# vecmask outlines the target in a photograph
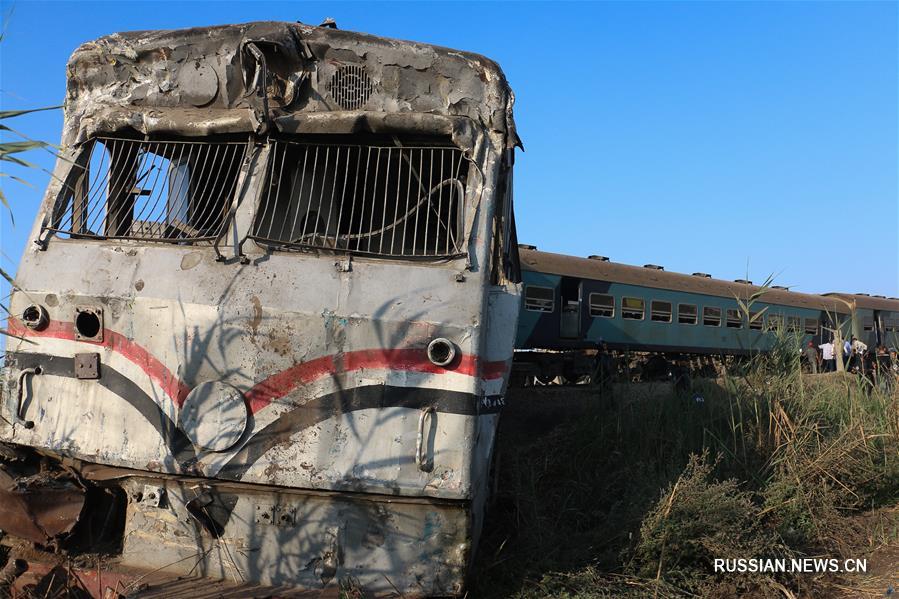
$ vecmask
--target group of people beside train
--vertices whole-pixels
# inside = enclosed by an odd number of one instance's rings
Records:
[[[896,348],[888,348],[882,344],[871,348],[853,335],[839,346],[832,341],[827,341],[815,346],[814,342],[809,341],[803,352],[803,363],[807,371],[815,374],[837,371],[837,360],[840,356],[845,370],[863,376],[872,386],[883,385],[892,385],[899,381],[899,359]]]
[[[840,351],[845,371],[859,375],[867,384],[869,388],[878,387],[886,389],[899,385],[899,357],[895,348],[888,348],[882,344],[872,348],[854,336],[837,346],[832,341],[819,344],[810,341],[802,352],[802,365],[807,372],[816,373],[836,372],[837,368],[837,356]],[[651,356],[635,368],[627,359],[610,350],[607,344],[602,340],[596,345],[591,381],[601,387],[607,387],[621,375],[622,365],[630,380],[635,373],[642,380],[673,380],[677,388],[689,389],[691,378],[696,376],[713,378],[718,375],[718,369],[713,356],[708,356],[669,361],[659,355]]]

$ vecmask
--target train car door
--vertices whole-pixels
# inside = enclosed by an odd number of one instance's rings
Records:
[[[560,286],[561,302],[560,337],[568,339],[579,339],[581,335],[581,321],[582,285],[580,279],[569,277],[562,277]]]

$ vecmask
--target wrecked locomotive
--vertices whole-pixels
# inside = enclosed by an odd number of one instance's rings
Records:
[[[3,405],[0,528],[39,545],[72,551],[78,537],[105,543],[115,568],[315,589],[350,579],[369,590],[434,595],[461,593],[483,521],[494,435],[512,356],[520,293],[511,186],[514,150],[519,144],[512,118],[513,95],[498,65],[478,55],[303,24],[267,22],[174,31],[146,31],[110,35],[79,47],[70,59],[61,154],[18,271],[11,306]]]

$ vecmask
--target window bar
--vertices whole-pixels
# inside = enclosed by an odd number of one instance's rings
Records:
[[[284,163],[287,152],[287,147],[280,144],[275,144],[275,152],[272,159],[274,164],[277,155],[276,152],[281,147],[281,158],[278,170],[275,198],[280,197],[281,182],[283,177],[284,168]],[[272,230],[275,220],[275,202],[271,198],[272,184],[274,183],[270,181],[266,191],[266,205],[263,212],[266,216],[270,204],[272,208],[272,212],[270,220],[268,222],[268,230],[266,237],[272,239]]]
[[[325,221],[325,230],[323,234],[323,242],[327,244],[330,243],[331,246],[336,249],[337,245],[337,236],[340,231],[335,231],[333,238],[330,237],[331,225],[331,219],[335,202],[335,195],[337,186],[336,181],[332,181],[331,190],[331,195],[327,217]],[[340,152],[340,146],[337,146],[336,149],[334,169],[335,174],[339,171]],[[344,178],[344,186],[345,184],[345,176]]]
[[[380,160],[381,149],[379,146],[375,162],[375,169],[373,189],[372,191],[371,206],[368,231],[372,230],[374,222],[374,207],[376,199]],[[371,252],[371,242],[372,236],[367,236],[367,251]],[[367,203],[363,203],[361,208],[364,212]]]
[[[157,156],[162,161],[167,160],[159,155],[160,148],[158,143],[145,153],[153,156],[147,171],[147,175],[155,169],[156,173],[152,186],[150,186],[151,194],[146,203],[148,218],[140,219],[145,222],[150,222],[163,195],[162,188],[159,184],[163,169],[163,164],[156,165]],[[165,233],[165,225],[161,223],[154,225],[146,237],[151,237],[155,236],[164,237]],[[172,195],[170,189],[166,191],[166,198]],[[167,181],[163,181],[163,187],[171,184]],[[150,202],[154,194],[156,196],[151,206]],[[170,165],[175,163],[171,159],[168,159]],[[183,154],[183,147],[179,149]]]
[[[130,230],[133,219],[133,197],[130,193],[136,183],[136,171],[141,157],[139,152],[135,146],[133,152],[122,150],[114,154],[110,161],[110,169],[119,173],[119,178],[109,186],[107,193],[107,206],[104,233],[106,237],[112,237],[124,235]],[[119,144],[120,148],[125,144]]]
[[[391,148],[387,148],[387,160],[385,165],[384,174],[385,178],[384,183],[384,191],[382,207],[382,221],[380,231],[378,235],[379,239],[378,253],[383,254],[384,231],[386,224],[386,220],[390,171]],[[369,235],[373,232],[369,231]]]
[[[345,199],[350,160],[353,147],[348,145],[345,161],[345,170],[340,200],[340,206],[338,210],[335,237],[335,250],[340,246],[341,224]],[[356,169],[356,178],[358,178],[358,169]]]
[[[291,235],[295,234],[300,214],[300,202],[302,194],[302,190],[305,184],[305,177],[307,170],[308,158],[309,151],[308,147],[304,147],[303,158],[303,168],[300,174],[294,172],[291,178],[287,204],[287,209],[289,210],[294,201],[294,193],[298,177],[300,180],[299,190],[296,195],[297,208],[294,215],[294,219],[290,231]],[[284,239],[284,226],[287,221],[288,217],[286,214],[282,224],[281,231],[278,238],[283,241]],[[315,166],[315,162],[313,162],[313,173]]]
[[[444,151],[441,147],[440,154],[440,171],[438,199],[438,205],[435,222],[435,229],[436,229],[434,237],[435,242],[434,253],[436,256],[438,252],[438,247],[440,230],[440,226],[442,218],[443,188],[444,174]]]
[[[407,156],[403,157],[407,163],[407,183],[406,192],[405,209],[404,214],[408,215],[403,221],[403,231],[401,241],[401,255],[405,255],[406,241],[406,234],[409,217],[409,199],[411,195],[412,159],[412,150],[410,149]],[[401,164],[404,160],[400,160]],[[415,205],[413,205],[413,209],[415,209]],[[414,255],[414,247],[412,253]]]
[[[315,221],[312,230],[312,244],[315,244],[319,234],[319,223],[321,219],[321,210],[324,194],[325,196],[327,173],[328,175],[328,166],[330,158],[330,151],[331,147],[327,146],[326,148],[320,188],[318,204],[315,213]],[[325,233],[323,243],[326,242],[326,236],[328,228],[325,222]],[[331,201],[333,206],[333,192],[334,186],[332,180],[332,192]],[[335,172],[336,170],[336,162],[335,164]],[[304,242],[306,238],[304,234]],[[313,183],[314,186],[314,178]]]
[[[206,200],[213,196],[214,187],[217,180],[213,180],[212,173],[214,161],[210,164],[209,159],[210,154],[215,151],[215,158],[218,158],[218,148],[211,146],[202,146],[204,156],[203,159],[203,164],[198,174],[198,180],[202,182],[202,187],[196,194],[195,201],[188,202],[187,215],[188,222],[202,237],[208,215],[205,213],[210,210],[211,206]]]
[[[316,175],[318,168],[320,146],[315,146],[315,152],[312,167],[312,172],[310,184],[309,199],[306,204],[302,230],[299,239],[304,241],[306,234],[313,194],[315,189]],[[297,197],[297,214],[299,214],[301,205],[305,178],[305,171],[304,171]],[[308,152],[308,146],[305,151]],[[292,232],[295,234],[295,230]]]

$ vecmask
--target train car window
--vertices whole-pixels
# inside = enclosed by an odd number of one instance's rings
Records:
[[[703,325],[717,327],[721,325],[721,320],[722,312],[720,308],[715,307],[705,306],[703,309]]]
[[[753,330],[763,330],[764,326],[764,317],[762,311],[750,311],[749,318],[749,328]]]
[[[697,306],[688,304],[678,304],[678,324],[696,325],[698,320],[697,315]]]
[[[614,317],[615,311],[615,304],[614,297],[610,295],[595,293],[591,293],[589,296],[589,309],[591,317],[599,317],[610,318]]]
[[[266,182],[251,234],[255,240],[281,249],[310,248],[344,251],[383,256],[433,257],[453,256],[464,252],[463,232],[469,161],[460,149],[436,145],[396,146],[391,143],[367,145],[275,141],[272,148]]]
[[[62,238],[126,239],[191,244],[203,242],[211,243],[222,234],[236,190],[238,175],[248,146],[244,142],[171,141],[138,140],[98,137],[85,144],[64,192],[54,209],[52,219],[43,229],[56,232]]]
[[[800,317],[788,316],[787,319],[787,329],[792,332],[798,332],[801,328],[801,321]]]
[[[741,313],[738,309],[726,309],[726,328],[735,328],[739,329],[743,327],[743,321]]]
[[[644,319],[645,307],[644,300],[639,298],[623,297],[622,302],[621,314],[623,319],[642,320]]]
[[[863,323],[863,330],[869,332],[869,331],[873,331],[873,318],[871,317],[863,317],[862,321]]]
[[[671,322],[672,318],[672,305],[670,302],[655,300],[651,300],[651,320],[657,322]]]
[[[527,310],[550,313],[554,311],[555,297],[555,288],[527,285],[525,293],[525,307]]]
[[[775,331],[779,330],[783,328],[783,316],[778,314],[769,314],[767,321],[767,331]]]
[[[805,327],[805,333],[811,335],[817,335],[819,323],[817,319],[806,318],[804,321]]]

